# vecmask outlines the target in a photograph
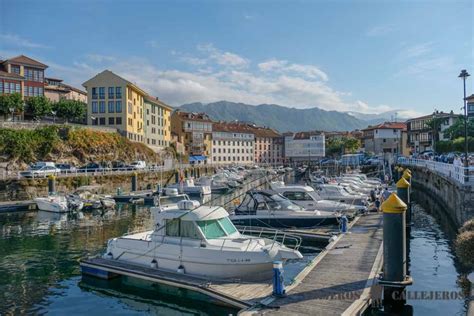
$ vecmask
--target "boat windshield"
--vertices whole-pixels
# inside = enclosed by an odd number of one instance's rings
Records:
[[[294,203],[288,199],[279,194],[274,194],[270,196],[265,196],[259,195],[256,197],[258,202],[265,202],[269,209],[276,210],[303,210],[303,208]]]
[[[234,233],[238,231],[228,217],[223,217],[225,218],[211,220],[199,221],[196,222],[204,235],[207,239],[214,239],[218,238],[225,237]]]
[[[159,205],[166,205],[175,204],[183,200],[189,200],[189,197],[186,195],[178,195],[174,196],[160,196],[159,201]]]

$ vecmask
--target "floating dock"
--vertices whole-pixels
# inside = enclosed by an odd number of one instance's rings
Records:
[[[374,294],[371,291],[382,264],[382,213],[372,213],[357,218],[349,224],[350,232],[338,236],[295,277],[293,283],[286,287],[287,295],[282,298],[272,297],[272,281],[264,282],[210,281],[206,279],[179,273],[164,271],[109,259],[99,258],[90,258],[81,261],[82,273],[104,278],[109,278],[122,275],[203,293],[221,303],[242,309],[242,313],[260,313],[280,315],[309,314],[339,315],[345,313],[349,315],[361,314],[369,305]]]
[[[382,250],[382,213],[370,213],[357,219],[349,233],[341,235],[320,254],[295,278],[295,282],[287,287],[287,295],[282,298],[271,297],[261,302],[260,307],[249,308],[246,312],[256,312],[268,315],[361,315],[372,302],[372,298],[380,297],[381,293],[377,293],[377,287],[371,287],[376,284],[377,276],[381,269],[383,261]]]
[[[38,208],[37,207],[36,203],[32,200],[29,200],[25,201],[14,201],[0,202],[0,213],[4,212],[25,211],[31,210],[35,210]]]

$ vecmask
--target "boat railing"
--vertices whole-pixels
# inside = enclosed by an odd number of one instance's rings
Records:
[[[302,238],[293,234],[288,233],[283,231],[262,227],[255,231],[255,227],[245,226],[240,230],[242,235],[244,235],[246,231],[253,236],[257,236],[252,238],[260,239],[264,235],[270,235],[268,239],[270,239],[273,241],[270,249],[272,249],[276,242],[284,245],[285,241],[293,246],[294,251],[300,248],[302,242]]]

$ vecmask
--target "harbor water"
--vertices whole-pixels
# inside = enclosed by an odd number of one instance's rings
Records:
[[[60,214],[33,211],[0,214],[0,314],[83,314],[96,315],[113,314],[220,315],[237,314],[236,309],[215,304],[200,294],[126,278],[109,281],[81,277],[79,263],[80,258],[101,254],[105,249],[107,240],[128,232],[149,230],[153,225],[149,208],[144,206],[119,204],[115,210],[90,213]],[[410,272],[416,282],[408,290],[413,293],[425,291],[449,291],[462,293],[460,299],[438,300],[408,298],[408,302],[415,315],[463,315],[467,312],[468,295],[464,273],[454,255],[453,247],[454,229],[441,217],[442,213],[433,201],[420,201],[414,208],[414,223],[411,236]],[[319,253],[323,244],[303,247],[304,260],[288,264],[285,268],[286,284]],[[211,204],[230,206],[232,200],[239,197],[239,191],[225,197],[212,197]]]

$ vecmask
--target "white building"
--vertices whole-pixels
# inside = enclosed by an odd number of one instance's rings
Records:
[[[324,133],[309,131],[311,132],[287,133],[284,134],[284,149],[285,157],[289,162],[302,161],[316,161],[320,159],[325,156],[325,137]]]
[[[217,164],[236,164],[240,165],[245,164],[252,164],[254,160],[254,155],[253,148],[254,150],[255,137],[246,124],[236,123],[218,122],[220,123],[214,123],[212,134],[212,163]]]

